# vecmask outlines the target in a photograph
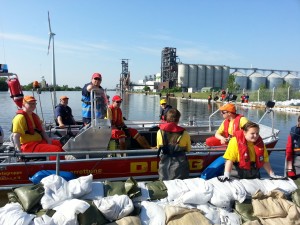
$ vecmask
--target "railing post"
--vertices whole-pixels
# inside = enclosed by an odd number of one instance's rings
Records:
[[[260,99],[260,98],[259,94],[260,96],[260,87],[258,90],[258,103]]]
[[[288,86],[287,100],[290,100],[290,86]]]
[[[272,101],[274,101],[274,97],[275,87],[273,87],[272,96]]]

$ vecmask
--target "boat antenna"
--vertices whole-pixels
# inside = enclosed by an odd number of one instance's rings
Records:
[[[52,32],[50,20],[50,15],[48,10],[48,15],[49,33],[49,38],[48,49],[48,53],[46,54],[49,54],[50,47],[51,41],[52,39],[52,81],[53,89],[54,89],[52,93],[53,102],[55,106],[57,105],[56,94],[55,87],[56,89],[56,81],[55,66],[55,62],[54,39],[55,33]]]

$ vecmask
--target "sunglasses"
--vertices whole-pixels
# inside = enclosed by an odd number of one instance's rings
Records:
[[[121,103],[123,102],[121,101],[116,101],[116,103],[120,104]]]
[[[37,105],[37,103],[35,102],[25,102],[29,105]]]
[[[160,104],[162,105],[166,105],[166,103],[162,103],[164,104]]]
[[[102,79],[100,78],[94,78],[92,79],[100,81]]]
[[[226,111],[221,111],[222,115],[223,114],[229,113]]]

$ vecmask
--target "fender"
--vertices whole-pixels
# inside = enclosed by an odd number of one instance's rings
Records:
[[[10,92],[10,96],[18,107],[21,108],[22,106],[22,105],[24,94],[23,94],[21,86],[17,76],[15,75],[16,76],[12,78],[8,78],[8,80],[7,81]]]

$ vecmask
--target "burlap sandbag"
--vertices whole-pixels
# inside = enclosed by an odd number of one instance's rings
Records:
[[[151,200],[157,200],[165,198],[168,196],[167,189],[163,181],[153,181],[155,182],[150,182],[146,183],[147,188],[149,192],[149,196]]]
[[[126,216],[128,217],[123,217],[123,218],[111,223],[107,223],[106,225],[142,225],[139,217],[133,216]]]
[[[293,191],[291,195],[291,198],[294,203],[299,207],[300,207],[300,189],[296,189],[298,190]]]
[[[44,188],[42,183],[38,183],[40,184],[26,186],[20,187],[13,189],[13,191],[17,196],[25,212],[34,213],[38,211],[42,208],[40,204],[40,201],[44,194]]]
[[[252,204],[251,199],[246,199],[244,202],[240,203],[237,201],[235,202],[235,206],[234,211],[241,216],[243,222],[252,221],[259,219],[253,215],[253,208]]]

